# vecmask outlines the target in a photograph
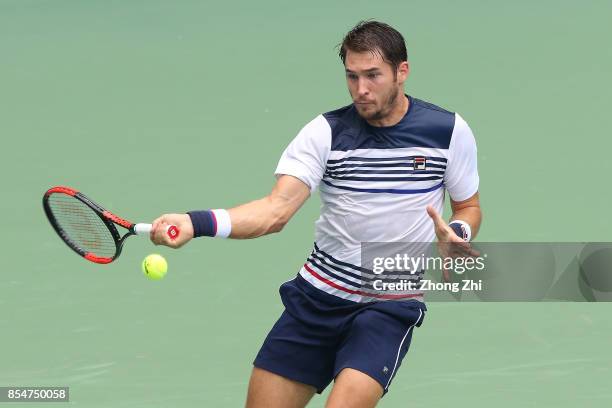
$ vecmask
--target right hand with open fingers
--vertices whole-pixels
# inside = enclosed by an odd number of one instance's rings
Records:
[[[164,214],[153,221],[150,236],[151,241],[156,245],[162,245],[174,248],[179,248],[184,245],[192,239],[194,235],[193,227],[190,216],[187,214]],[[178,237],[173,239],[168,235],[167,230],[170,225],[176,226],[179,230]]]

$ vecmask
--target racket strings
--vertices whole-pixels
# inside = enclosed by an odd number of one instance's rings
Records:
[[[101,257],[114,257],[116,253],[116,245],[114,237],[108,227],[96,213],[84,203],[74,197],[59,193],[57,194],[51,194],[48,201],[50,209],[58,225],[64,232],[65,236],[72,244],[85,251]]]

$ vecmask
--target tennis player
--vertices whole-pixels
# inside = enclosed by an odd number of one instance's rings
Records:
[[[317,116],[302,129],[283,152],[275,172],[277,180],[270,194],[265,197],[228,210],[218,209],[163,215],[154,221],[151,238],[154,243],[178,248],[195,237],[253,238],[280,231],[318,187],[322,203],[320,218],[316,222],[315,241],[312,252],[294,279],[281,285],[280,293],[285,309],[269,333],[255,359],[246,402],[248,408],[281,408],[304,407],[315,393],[320,393],[333,381],[326,407],[374,407],[388,390],[408,350],[415,327],[421,326],[426,310],[422,292],[411,290],[382,293],[367,288],[361,283],[372,278],[371,271],[361,266],[360,250],[363,243],[407,241],[450,243],[467,246],[478,230],[481,220],[478,191],[477,152],[474,137],[465,120],[459,115],[405,94],[404,85],[409,73],[406,47],[402,35],[386,23],[365,21],[355,26],[343,39],[339,54],[345,68],[346,80],[352,101],[350,105]],[[182,232],[178,240],[172,242],[163,231],[167,224],[176,224]],[[441,216],[446,190],[450,196],[452,215],[449,224]]]

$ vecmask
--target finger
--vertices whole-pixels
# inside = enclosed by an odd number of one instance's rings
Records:
[[[152,224],[152,231],[153,233],[157,233],[157,231],[163,223],[166,217],[166,214],[163,215],[155,219]]]
[[[154,245],[158,245],[162,243],[160,239],[159,234],[156,232],[152,232],[151,240],[156,244]]]
[[[442,235],[447,236],[449,228],[446,222],[439,213],[435,210],[433,206],[429,205],[427,207],[427,212],[430,217],[433,220],[435,229],[438,236]]]
[[[461,248],[466,248],[470,247],[470,243],[464,240],[456,234],[453,230],[449,228],[450,232],[452,232],[452,234],[449,239],[450,244],[456,247]]]
[[[171,248],[178,248],[178,240],[174,240],[170,238],[167,234],[164,233],[163,235],[164,245],[165,245]]]
[[[460,253],[465,256],[472,256],[476,257],[480,256],[480,252],[474,248],[472,246],[470,242],[465,241],[459,237],[457,237],[455,233],[451,243],[452,249]]]
[[[152,222],[152,227],[150,233],[150,239],[153,240],[155,236],[155,233],[157,229],[159,222],[159,217]]]
[[[164,235],[165,227],[165,216],[162,216],[158,221],[155,230],[153,234],[154,236],[155,241],[159,244],[161,244],[165,245],[165,233]]]
[[[160,244],[165,246],[172,247],[173,245],[173,243],[166,237],[162,234],[159,236],[159,240]]]
[[[470,258],[479,257],[481,253],[469,245],[466,246],[467,243],[451,243],[452,248],[451,250],[452,254],[451,257]]]
[[[430,205],[429,204],[426,208],[426,210],[428,214],[433,221],[435,226],[437,227],[439,226],[441,217],[440,216],[436,210]]]
[[[459,238],[455,235],[450,239],[452,240],[449,245],[449,251],[453,257],[464,257],[469,256],[470,247],[469,243],[466,242]]]
[[[446,226],[442,225],[439,225],[434,228],[434,230],[438,243],[451,243],[456,236],[456,235],[452,229],[451,229]]]

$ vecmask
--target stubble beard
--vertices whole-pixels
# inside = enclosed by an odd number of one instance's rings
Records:
[[[386,100],[381,109],[376,111],[371,114],[367,115],[362,114],[363,118],[367,120],[381,120],[388,116],[392,110],[396,102],[399,92],[398,88],[394,87],[389,96]]]

